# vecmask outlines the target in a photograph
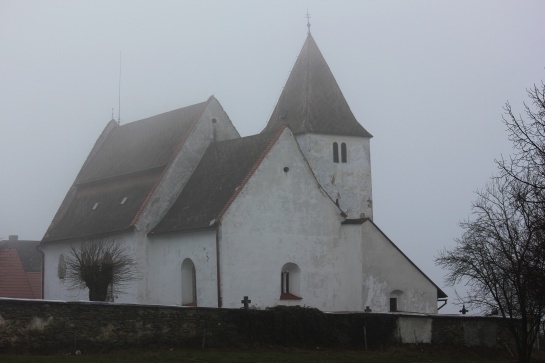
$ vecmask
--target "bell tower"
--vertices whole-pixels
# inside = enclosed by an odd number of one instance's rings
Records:
[[[370,140],[372,136],[355,118],[331,71],[309,31],[305,42],[267,125],[263,131],[270,131],[276,129],[283,123],[287,124],[296,136],[299,145],[318,181],[331,198],[350,219],[373,217],[370,152]]]

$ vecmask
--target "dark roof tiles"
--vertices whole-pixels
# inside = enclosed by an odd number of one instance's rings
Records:
[[[78,176],[75,184],[81,184],[87,182],[149,169],[166,165],[179,145],[189,134],[198,121],[208,102],[198,104],[165,113],[138,121],[115,127],[108,133],[103,143],[90,160],[84,166]]]
[[[192,132],[212,98],[208,101],[119,126],[113,120],[108,124],[89,155],[45,235],[42,242],[57,240],[87,237],[126,230],[132,227],[148,197],[162,177],[164,171]],[[126,203],[120,204],[126,196]]]
[[[369,137],[372,135],[364,129],[355,118],[336,81],[330,69],[311,35],[309,34],[291,72],[269,121],[264,130],[266,132],[275,129],[282,123],[287,123],[294,134],[307,133]]]
[[[162,169],[157,168],[148,171],[114,179],[110,179],[107,183],[101,182],[85,184],[78,187],[77,191],[68,206],[66,212],[60,222],[49,229],[43,240],[47,241],[74,238],[78,238],[125,230],[130,227],[142,204],[160,176]],[[126,197],[127,199],[121,204]]]
[[[150,233],[166,233],[185,230],[205,228],[213,226],[226,210],[230,203],[242,188],[247,180],[259,165],[261,161],[285,127],[281,127],[279,130],[232,140],[212,143],[208,148],[190,179],[178,198],[162,221]]]

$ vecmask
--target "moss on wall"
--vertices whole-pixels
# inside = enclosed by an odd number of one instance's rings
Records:
[[[235,348],[259,346],[279,346],[313,348],[320,347],[357,349],[365,347],[374,348],[399,343],[397,324],[399,315],[393,314],[360,313],[338,314],[325,313],[313,308],[279,306],[263,310],[198,308],[79,302],[58,302],[33,300],[0,299],[0,353],[12,353],[21,352],[36,353],[86,351],[99,351],[140,346],[175,347]],[[490,345],[498,339],[509,339],[509,335],[498,318],[446,317],[426,315],[426,319],[433,318],[432,343],[438,345]]]

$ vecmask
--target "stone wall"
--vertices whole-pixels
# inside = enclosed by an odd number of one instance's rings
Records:
[[[86,351],[97,351],[140,346],[163,347],[234,347],[271,346],[362,348],[366,345],[370,348],[402,343],[431,343],[437,345],[462,346],[497,346],[511,340],[504,321],[498,318],[463,317],[459,316],[385,314],[365,313],[335,314],[323,313],[316,309],[280,306],[265,310],[257,310],[202,308],[188,308],[172,306],[154,306],[119,304],[6,299],[0,299],[0,353],[36,353]]]

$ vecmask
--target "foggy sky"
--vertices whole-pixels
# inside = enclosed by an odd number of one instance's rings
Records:
[[[443,312],[455,312],[454,291],[443,284],[444,273],[433,261],[440,249],[453,246],[461,231],[457,223],[468,217],[475,190],[482,187],[496,170],[494,159],[512,152],[501,118],[503,105],[509,100],[516,112],[521,112],[527,88],[545,79],[545,1],[530,1],[259,1],[0,1],[0,240],[16,233],[22,239],[40,240],[93,145],[112,115],[118,118],[118,86],[121,51],[121,124],[202,102],[212,94],[218,99],[242,136],[258,133],[265,126],[307,34],[305,14],[309,9],[312,33],[357,119],[371,133],[374,221],[451,299]]]

